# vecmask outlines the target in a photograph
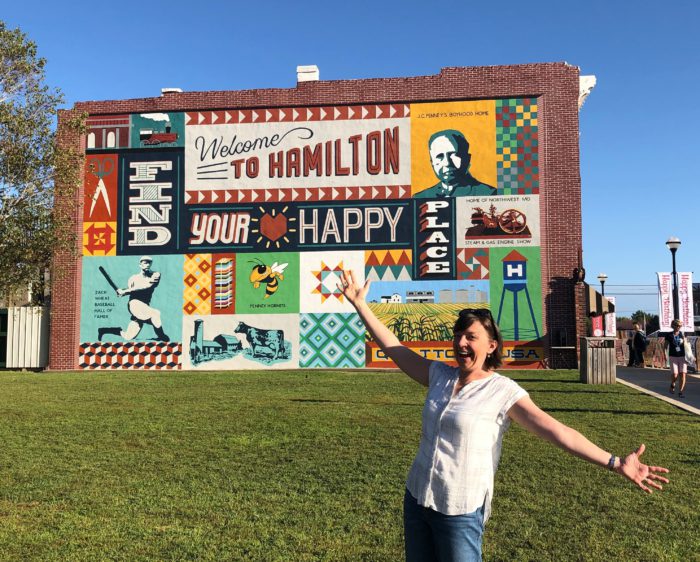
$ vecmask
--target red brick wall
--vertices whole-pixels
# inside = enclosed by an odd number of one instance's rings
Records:
[[[80,255],[82,244],[82,211],[83,191],[82,186],[75,192],[75,201],[57,201],[55,212],[63,215],[73,223],[73,232],[77,243],[75,251],[62,250],[54,255],[52,276],[49,369],[73,369],[77,366],[80,325],[80,292],[81,280]],[[79,111],[60,111],[58,122],[58,143],[84,150],[84,139],[73,129],[65,126],[72,116],[77,116]],[[79,176],[82,178],[82,169]]]
[[[153,98],[77,103],[73,109],[93,115],[267,107],[308,106],[334,104],[417,102],[460,99],[538,97],[538,120],[540,160],[541,249],[545,332],[563,330],[576,340],[578,332],[576,324],[573,273],[581,241],[581,192],[580,188],[578,119],[579,69],[563,62],[509,66],[444,68],[438,75],[414,77],[306,82],[298,84],[296,88],[229,91],[172,93]],[[80,307],[80,270],[78,257],[62,254],[55,259],[65,273],[54,282],[52,319],[50,369],[70,369],[76,366],[79,341]],[[62,134],[59,142],[77,145],[80,139]],[[576,352],[564,356],[563,365],[575,366]],[[82,213],[75,212],[76,233],[81,233]]]

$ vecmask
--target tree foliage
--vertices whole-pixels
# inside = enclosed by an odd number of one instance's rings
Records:
[[[638,322],[643,329],[646,328],[646,333],[650,333],[658,330],[660,325],[659,324],[659,319],[658,315],[653,314],[645,312],[641,310],[638,310],[632,314],[631,318],[634,322]]]
[[[75,247],[70,224],[53,213],[53,206],[56,195],[65,195],[69,198],[78,184],[79,158],[77,151],[55,146],[55,126],[58,109],[64,100],[60,90],[45,85],[45,59],[38,57],[36,45],[19,29],[8,29],[4,22],[0,21],[0,297],[10,295],[17,291],[25,290],[32,284],[41,284],[55,250],[61,247]],[[81,120],[74,120],[70,126],[81,128]],[[43,290],[33,292],[37,298],[43,296]]]

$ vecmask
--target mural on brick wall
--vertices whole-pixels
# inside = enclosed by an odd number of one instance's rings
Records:
[[[451,327],[457,312],[464,307],[489,308],[504,331],[507,365],[522,367],[541,366],[543,351],[537,104],[535,98],[407,104],[281,108],[157,113],[89,117],[88,121],[83,234],[80,367],[88,368],[215,369],[392,367],[391,363],[369,339],[355,311],[337,288],[339,272],[352,268],[359,279],[373,280],[368,304],[402,341],[427,357],[452,362]]]

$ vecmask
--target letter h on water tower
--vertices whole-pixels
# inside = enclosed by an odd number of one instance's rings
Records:
[[[519,292],[524,290],[534,331],[535,339],[539,339],[539,332],[535,316],[527,286],[527,259],[521,254],[514,250],[502,259],[503,265],[503,288],[500,301],[497,322],[500,325],[506,290],[513,294],[513,335],[512,339],[516,341],[520,340],[520,334],[518,300]],[[504,330],[504,337],[506,330]]]

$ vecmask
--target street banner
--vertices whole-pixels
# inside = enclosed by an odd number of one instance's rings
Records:
[[[603,325],[603,316],[591,316],[592,330],[592,335],[595,337],[600,337],[604,336]]]
[[[605,336],[614,337],[616,336],[616,313],[613,312],[604,314],[605,324]],[[604,298],[607,298],[613,306],[616,304],[616,297],[610,296]]]
[[[670,326],[672,319],[673,312],[672,295],[672,277],[670,272],[657,272],[658,282],[659,319],[660,331],[672,331]]]
[[[692,283],[692,272],[678,272],[678,279],[679,303],[679,315],[683,325],[681,330],[693,332],[694,328],[693,302]]]
[[[683,326],[682,327],[683,331],[694,331],[694,326],[693,305],[692,282],[692,272],[678,272],[678,305],[679,309],[678,313]],[[672,281],[672,274],[665,272],[658,272],[659,294],[659,318],[661,331],[671,331],[671,323],[673,319],[673,304]]]

